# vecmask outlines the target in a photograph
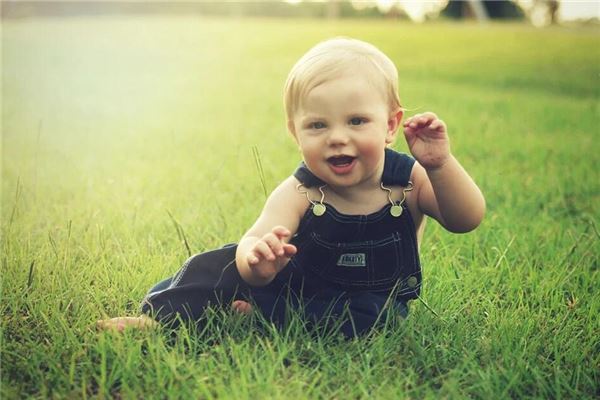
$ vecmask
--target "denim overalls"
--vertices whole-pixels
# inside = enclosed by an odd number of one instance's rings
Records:
[[[201,320],[205,308],[208,304],[229,306],[234,299],[251,300],[265,317],[280,326],[284,324],[287,307],[293,307],[303,314],[309,324],[330,323],[347,337],[352,337],[366,332],[385,316],[386,303],[405,318],[408,314],[407,301],[418,296],[421,283],[421,272],[415,226],[405,202],[392,202],[376,212],[368,215],[344,215],[329,204],[308,199],[312,203],[301,220],[298,230],[290,242],[299,248],[297,253],[271,283],[263,287],[251,287],[242,280],[235,264],[236,245],[230,245],[191,257],[177,274],[152,288],[143,302],[142,312],[153,312],[156,319],[168,321],[178,313],[184,319]],[[414,159],[386,148],[382,187],[397,186],[408,187]],[[304,187],[319,187],[324,184],[302,163],[294,174]]]

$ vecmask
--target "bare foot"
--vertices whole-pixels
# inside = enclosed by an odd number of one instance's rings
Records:
[[[142,315],[138,317],[120,317],[96,321],[96,325],[99,330],[103,330],[110,331],[115,330],[118,332],[122,332],[129,327],[143,330],[157,327],[159,324],[153,319],[145,315]]]
[[[247,315],[251,314],[252,310],[252,308],[251,304],[245,301],[241,300],[237,300],[232,303],[232,308],[239,313]]]

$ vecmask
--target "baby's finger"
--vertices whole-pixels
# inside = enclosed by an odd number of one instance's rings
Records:
[[[416,114],[415,116],[411,117],[407,126],[407,127],[415,129],[416,128],[421,128],[428,125],[429,121],[428,118],[424,117],[424,114]]]
[[[404,135],[407,141],[411,141],[415,137],[417,130],[416,128],[413,128],[409,126],[406,126],[403,131],[404,133]]]
[[[433,122],[438,119],[435,115],[435,114],[428,112],[430,113],[425,113],[421,115],[418,119],[418,123],[420,128],[422,128],[430,126],[432,122]]]
[[[421,114],[417,114],[410,117],[405,120],[403,125],[406,127],[415,122],[416,120],[420,115]]]
[[[427,113],[417,114],[413,116],[406,121],[404,125],[406,127],[417,128],[421,128],[429,126],[431,122],[437,119],[437,115],[431,112],[425,112]]]
[[[437,119],[438,119],[437,115],[435,113],[431,112],[426,112],[422,114],[421,113],[420,117],[430,121]]]
[[[251,252],[247,255],[246,259],[249,265],[254,265],[258,264],[260,260],[259,257],[252,252]]]
[[[426,127],[427,124],[419,119],[420,120],[412,121],[408,127],[408,128],[415,129],[420,129],[424,127]]]
[[[431,123],[429,127],[434,130],[438,130],[444,127],[445,127],[445,123],[441,120],[437,119]]]
[[[290,257],[296,254],[297,252],[297,247],[291,244],[284,244],[283,246],[284,254],[286,257]]]
[[[282,245],[283,245],[282,241],[275,234],[271,233],[264,236],[263,239],[270,248],[275,255],[278,256],[282,256],[284,253]]]
[[[259,259],[262,258],[271,261],[275,260],[275,255],[272,251],[268,244],[263,240],[257,242],[254,247],[254,253]]]
[[[283,226],[279,226],[281,225],[277,226],[272,229],[272,233],[278,237],[280,239],[290,236],[290,234],[291,234],[289,230]]]

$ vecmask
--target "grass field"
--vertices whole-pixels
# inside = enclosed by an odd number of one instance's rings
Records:
[[[600,394],[599,199],[600,31],[596,28],[538,30],[522,25],[435,24],[420,26],[391,22],[212,19],[164,17],[140,18],[97,17],[2,21],[2,287],[1,398],[24,398],[362,398],[594,398]],[[370,41],[389,54],[399,67],[401,98],[411,114],[431,109],[448,123],[454,153],[487,195],[488,213],[480,229],[467,235],[454,235],[429,222],[421,248],[424,276],[423,299],[437,315],[420,302],[413,302],[408,320],[391,319],[385,329],[364,339],[344,341],[334,336],[309,336],[297,322],[283,332],[260,328],[255,319],[216,314],[213,328],[201,333],[182,328],[174,338],[168,332],[112,334],[95,333],[94,321],[104,316],[136,315],[141,298],[151,285],[176,271],[189,254],[175,226],[180,226],[193,253],[238,240],[258,215],[267,192],[293,171],[301,157],[285,130],[281,94],[287,72],[297,58],[315,42],[334,35],[349,35]],[[253,152],[260,154],[262,176],[257,169]],[[394,147],[407,150],[401,140]]]

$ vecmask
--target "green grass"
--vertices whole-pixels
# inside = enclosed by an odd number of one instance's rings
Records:
[[[338,22],[282,20],[102,17],[3,21],[2,103],[2,366],[2,398],[104,398],[439,398],[593,398],[599,394],[600,335],[598,283],[600,178],[599,116],[600,36],[597,28],[536,30],[522,25],[413,25],[395,22]],[[259,152],[267,191],[292,172],[300,158],[295,145],[285,132],[281,93],[287,72],[298,57],[317,41],[340,33],[371,41],[390,55],[399,67],[402,104],[415,112],[432,109],[448,123],[454,153],[481,186],[488,203],[487,217],[477,232],[454,236],[430,222],[421,248],[424,277],[423,299],[440,317],[414,301],[407,321],[392,319],[384,330],[367,338],[345,342],[334,336],[309,336],[297,319],[284,333],[232,315],[217,315],[204,333],[181,329],[175,338],[165,332],[114,335],[96,333],[92,325],[98,317],[136,314],[140,300],[151,285],[176,271],[188,255],[169,215],[181,226],[193,253],[238,240],[260,212],[265,197],[253,150]]]

